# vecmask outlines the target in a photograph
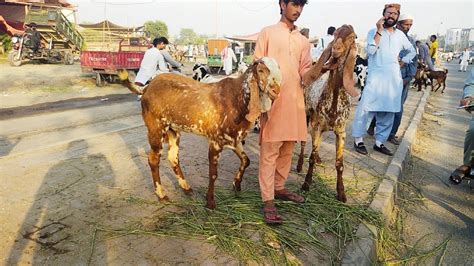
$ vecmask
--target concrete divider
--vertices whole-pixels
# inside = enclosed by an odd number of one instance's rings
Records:
[[[392,159],[385,173],[384,178],[380,184],[369,207],[369,208],[378,212],[382,215],[384,221],[388,223],[391,219],[393,214],[394,201],[397,194],[397,185],[403,176],[403,171],[409,159],[411,148],[416,136],[416,133],[421,122],[428,98],[430,94],[430,90],[426,89],[418,104],[418,106],[403,137],[402,141]],[[360,224],[356,233],[356,239],[347,246],[341,261],[342,265],[374,265],[377,261],[377,227],[364,224]]]

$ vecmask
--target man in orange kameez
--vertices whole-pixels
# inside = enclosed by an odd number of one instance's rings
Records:
[[[274,204],[274,198],[302,203],[306,200],[301,196],[285,189],[285,183],[291,167],[293,149],[296,141],[307,141],[307,130],[303,90],[301,84],[302,75],[311,67],[310,43],[300,32],[294,23],[302,13],[306,0],[279,0],[281,19],[276,25],[268,26],[260,32],[256,45],[254,56],[255,60],[264,57],[274,58],[279,64],[282,76],[281,92],[271,109],[261,117],[260,148],[259,180],[262,198],[264,205],[263,209],[265,222],[276,224],[281,223],[282,219],[278,214]]]

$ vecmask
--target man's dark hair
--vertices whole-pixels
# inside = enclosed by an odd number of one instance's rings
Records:
[[[159,38],[155,38],[153,41],[153,45],[155,48],[158,44],[162,43],[166,45],[170,44],[169,43],[168,39],[164,37],[157,37]]]
[[[278,2],[279,6],[281,2],[284,2],[287,6],[289,2],[293,2],[294,4],[303,6],[307,4],[307,0],[278,0]],[[282,14],[282,10],[280,7],[280,14]]]
[[[431,39],[432,37],[435,41],[437,38],[437,36],[435,35],[431,35]]]
[[[333,35],[333,34],[336,29],[335,27],[331,26],[327,29],[327,34]]]
[[[415,43],[417,45],[421,43],[418,39]]]

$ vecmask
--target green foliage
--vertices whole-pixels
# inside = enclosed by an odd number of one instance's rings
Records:
[[[206,44],[209,37],[206,35],[201,35],[203,34],[199,35],[196,39],[194,44],[201,45]]]
[[[0,34],[0,43],[2,43],[2,44],[5,48],[5,52],[9,51],[10,49],[11,51],[12,45],[11,38],[10,36],[6,34],[2,34],[1,36]]]
[[[187,28],[182,28],[179,35],[174,42],[179,45],[186,45],[190,43],[192,44],[199,45],[204,44],[207,42],[208,36],[206,35],[199,35],[195,33],[193,29]]]
[[[176,41],[177,44],[185,45],[190,43],[194,44],[198,36],[194,31],[193,29],[188,28],[185,28],[181,29],[178,39]]]
[[[144,27],[145,32],[152,38],[163,37],[169,38],[168,32],[168,28],[165,22],[164,22],[158,20],[154,21],[149,21],[145,22]]]

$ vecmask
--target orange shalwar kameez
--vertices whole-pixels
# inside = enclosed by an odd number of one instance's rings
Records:
[[[272,57],[278,62],[282,75],[281,93],[275,101],[270,111],[261,116],[259,182],[263,201],[274,200],[274,190],[283,190],[289,173],[295,141],[307,141],[307,130],[303,90],[301,84],[303,74],[311,67],[310,44],[307,38],[302,35],[297,28],[291,30],[284,22],[279,22],[275,25],[269,26],[260,31],[255,48],[254,60],[264,57]]]

